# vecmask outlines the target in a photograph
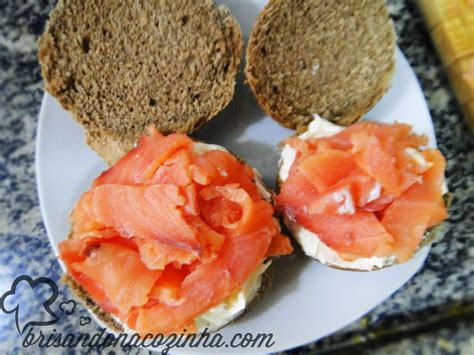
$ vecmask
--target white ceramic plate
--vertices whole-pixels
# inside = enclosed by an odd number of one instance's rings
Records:
[[[429,250],[425,248],[408,263],[379,271],[366,273],[341,271],[323,266],[299,253],[276,262],[277,272],[272,289],[266,297],[239,321],[223,329],[221,333],[228,339],[237,332],[273,333],[276,344],[270,349],[259,349],[267,351],[278,351],[295,347],[322,338],[359,318],[396,291],[419,270]],[[85,144],[83,131],[52,97],[45,93],[40,113],[37,139],[36,156],[37,181],[43,218],[53,249],[57,254],[59,242],[66,239],[69,229],[68,214],[81,193],[88,189],[91,182],[106,166]],[[213,143],[222,144],[260,170],[267,184],[272,186],[276,176],[278,153],[276,144],[293,132],[283,128],[261,111],[248,87],[244,85],[241,74],[238,82],[234,99],[222,113],[210,123],[197,132],[195,136]],[[374,120],[386,122],[400,121],[414,125],[416,132],[428,135],[432,146],[436,146],[433,126],[424,97],[413,72],[401,51],[396,51],[397,68],[391,89],[366,117]],[[255,18],[266,1],[229,1],[226,2],[240,22],[246,41]]]

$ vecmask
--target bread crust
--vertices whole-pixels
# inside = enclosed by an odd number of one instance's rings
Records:
[[[350,0],[296,1],[270,0],[258,17],[252,31],[247,50],[247,63],[245,69],[246,80],[262,109],[275,120],[287,128],[300,130],[305,128],[312,119],[312,114],[317,114],[335,123],[346,126],[356,122],[375,105],[389,88],[395,65],[394,55],[395,47],[395,34],[392,21],[389,17],[383,0],[370,1]],[[319,36],[309,29],[305,32],[297,25],[290,26],[286,23],[300,21],[305,15],[293,18],[289,13],[293,10],[298,15],[301,5],[311,3],[314,8],[338,6],[354,7],[354,17],[361,23],[368,20],[364,16],[364,8],[369,13],[374,13],[382,19],[373,22],[381,27],[377,29],[382,33],[379,38],[371,33],[370,28],[366,28],[362,38],[376,38],[379,42],[383,40],[388,43],[376,43],[387,48],[383,53],[376,53],[381,57],[378,62],[386,62],[386,68],[381,72],[374,73],[378,77],[371,81],[372,85],[364,90],[357,98],[356,102],[342,101],[330,104],[331,99],[335,94],[353,96],[356,91],[362,89],[350,83],[344,83],[345,87],[341,88],[342,83],[336,83],[331,86],[320,87],[316,84],[307,89],[311,76],[305,74],[297,81],[286,82],[287,76],[295,76],[294,68],[290,70],[288,63],[303,60],[298,56],[328,56],[332,45],[342,48],[350,44],[352,34],[348,32],[346,36],[350,38],[337,44],[323,42],[319,49],[321,53],[307,53],[303,55],[295,52],[278,53],[277,59],[268,59],[272,46],[279,47],[283,45],[292,49],[292,42],[297,43],[312,35]],[[363,65],[369,45],[364,46],[353,57],[359,67]],[[284,26],[299,34],[276,35],[270,40],[275,27]],[[302,96],[296,93],[306,91],[309,96],[316,98],[319,104],[304,102]],[[346,20],[337,17],[337,9],[332,13],[328,11],[335,19],[327,20],[327,26],[331,27],[331,21]],[[337,70],[350,70],[346,65]],[[307,70],[307,63],[303,63],[303,71]],[[318,64],[316,70],[326,70]],[[316,81],[320,73],[314,74]],[[285,88],[278,87],[278,83]]]

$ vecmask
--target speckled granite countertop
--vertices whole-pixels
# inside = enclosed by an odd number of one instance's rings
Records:
[[[463,119],[441,68],[440,62],[432,46],[414,2],[407,0],[389,0],[389,10],[395,22],[399,39],[398,43],[418,76],[432,115],[440,148],[448,159],[447,180],[454,197],[443,239],[435,244],[422,270],[395,294],[360,320],[331,336],[307,347],[295,349],[301,353],[314,351],[333,352],[342,351],[388,353],[474,353],[474,138]],[[48,13],[52,7],[52,1],[0,1],[0,293],[6,292],[17,275],[26,274],[34,278],[45,275],[57,282],[60,276],[60,268],[50,248],[42,221],[36,192],[34,162],[36,123],[43,93],[42,82],[36,56],[36,38],[42,31]],[[15,328],[11,317],[5,317],[3,313],[0,319],[0,352],[21,353],[21,338]],[[77,329],[80,317],[66,318],[58,322],[54,327],[63,331]],[[60,285],[59,300],[69,299],[68,292]],[[85,310],[78,306],[78,314],[86,316]],[[34,307],[35,300],[31,299],[28,306]]]

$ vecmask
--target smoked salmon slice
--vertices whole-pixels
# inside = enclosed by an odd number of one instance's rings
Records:
[[[291,254],[293,250],[293,248],[290,241],[285,235],[280,234],[278,235],[273,237],[269,247],[268,248],[266,254],[267,257],[272,257],[284,255]]]
[[[221,253],[224,262],[234,278],[240,283],[244,281],[261,261],[265,256],[270,246],[273,237],[279,235],[279,230],[273,218],[273,214],[272,207],[265,200],[252,205],[246,213],[251,214],[251,219],[243,216],[236,229],[230,229],[230,238],[226,239],[222,247]]]
[[[306,209],[311,202],[316,200],[319,196],[318,191],[314,185],[308,180],[297,170],[292,168],[287,179],[280,187],[280,192],[275,198],[276,205],[280,212],[290,219],[291,221],[296,222],[296,213],[301,209]]]
[[[377,256],[379,257],[388,256],[393,244],[393,238],[387,231],[379,220],[375,217],[373,213],[361,211],[357,211],[352,214],[334,214],[324,215],[318,214],[310,215],[302,214],[298,219],[303,227],[316,233],[321,240],[330,247],[343,253],[357,255],[363,257]],[[373,255],[377,250],[379,255]]]
[[[293,251],[288,238],[282,234],[271,203],[263,199],[256,184],[254,170],[224,150],[202,150],[202,142],[198,149],[190,138],[181,134],[162,135],[151,127],[149,133],[141,138],[136,147],[96,179],[89,190],[82,195],[70,215],[72,227],[70,238],[60,244],[60,257],[71,275],[105,311],[110,312],[140,334],[153,333],[172,333],[195,330],[194,319],[238,290],[255,269],[269,257],[287,255]]]
[[[190,155],[186,150],[180,150],[166,160],[164,164],[158,167],[150,183],[153,184],[173,184],[179,186],[186,186],[190,185],[191,181],[191,175],[189,170],[189,166],[191,161]]]
[[[416,250],[420,243],[427,229],[431,217],[437,205],[437,201],[434,197],[431,189],[421,183],[417,183],[406,191],[387,208],[381,221],[385,228],[395,238],[394,253],[400,262],[404,262],[410,258]]]
[[[381,124],[367,121],[355,124],[332,136],[317,138],[313,137],[307,138],[291,137],[284,142],[297,152],[291,166],[288,178],[280,184],[280,191],[276,199],[276,209],[290,221],[314,233],[321,241],[334,250],[344,259],[349,261],[365,257],[382,257],[395,256],[398,262],[403,262],[411,258],[419,247],[428,228],[440,223],[449,216],[444,202],[442,188],[444,181],[445,160],[439,150],[426,148],[428,137],[414,134],[408,124]]]
[[[210,150],[201,155],[196,156],[193,160],[193,164],[191,167],[191,171],[194,181],[201,185],[221,185],[237,183],[254,199],[258,199],[260,196],[258,189],[254,181],[254,173],[249,166],[240,162],[233,156],[227,152],[222,150]]]
[[[364,209],[371,202],[378,199],[381,189],[381,185],[375,180],[370,177],[361,175],[354,175],[342,179],[317,197],[309,206],[308,211],[310,213],[322,214],[327,213],[332,214],[336,213],[343,214],[354,214],[356,206]]]
[[[181,195],[177,186],[169,184],[159,184],[148,186],[133,186],[117,184],[107,184],[96,187],[85,193],[81,199],[83,207],[90,211],[90,217],[93,222],[112,227],[125,237],[139,236],[145,238],[157,240],[165,244],[178,246],[199,252],[200,246],[193,231],[186,222],[180,208],[185,202],[185,198]]]
[[[142,136],[137,146],[119,160],[115,165],[104,172],[93,182],[93,188],[104,184],[115,183],[131,185],[139,185],[154,175],[160,165],[178,150],[182,148],[190,146],[192,143],[191,139],[184,135],[180,134],[172,134],[168,136],[161,135],[154,127],[150,127],[149,135]]]
[[[172,305],[161,302],[148,308],[143,308],[139,309],[135,320],[135,324],[128,323],[133,329],[137,329],[140,334],[171,333],[180,333],[186,330],[189,334],[189,324],[192,323],[193,319],[214,305],[220,302],[239,288],[239,284],[233,279],[230,273],[220,259],[211,263],[205,264],[200,264],[193,273],[189,274],[182,282],[178,297],[185,301],[177,305]]]
[[[82,275],[102,289],[107,298],[106,302],[110,302],[121,314],[127,314],[131,308],[143,305],[148,301],[148,295],[156,281],[161,275],[161,271],[149,270],[140,259],[140,255],[135,251],[126,247],[112,243],[104,243],[92,250],[90,254],[85,260],[71,264],[71,268],[73,275],[78,274]],[[88,292],[87,285],[83,285]],[[103,303],[100,299],[98,303]]]
[[[183,281],[190,272],[185,268],[178,268],[172,265],[168,265],[164,270],[158,281],[151,290],[148,296],[151,303],[147,304],[150,306],[161,302],[167,305],[176,306],[187,300],[183,297],[180,298],[179,294]]]
[[[308,157],[299,164],[298,167],[299,172],[309,181],[313,184],[319,193],[323,192],[340,180],[349,176],[357,166],[351,155],[347,152],[336,150],[329,150]]]
[[[179,267],[190,264],[199,258],[199,254],[191,250],[182,248],[175,246],[162,243],[157,240],[152,240],[138,236],[133,239],[135,239],[142,259],[149,269],[163,270],[168,264],[173,264]]]

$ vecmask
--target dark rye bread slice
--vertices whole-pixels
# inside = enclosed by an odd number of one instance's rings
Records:
[[[312,114],[318,114],[322,117],[338,124],[348,125],[356,121],[378,101],[389,87],[394,70],[395,33],[383,0],[270,0],[256,21],[249,42],[247,53],[247,62],[245,70],[247,81],[264,111],[285,126],[294,129],[303,129],[312,119]]]
[[[118,156],[128,151],[149,124],[154,124],[162,133],[183,132],[189,133],[212,118],[227,105],[234,93],[235,78],[239,68],[243,44],[239,25],[226,6],[215,6],[212,0],[152,0],[143,2],[129,1],[60,0],[52,12],[44,33],[39,41],[39,54],[46,90],[56,97],[63,107],[71,112],[74,118],[86,129],[88,143],[109,162],[115,161]]]

